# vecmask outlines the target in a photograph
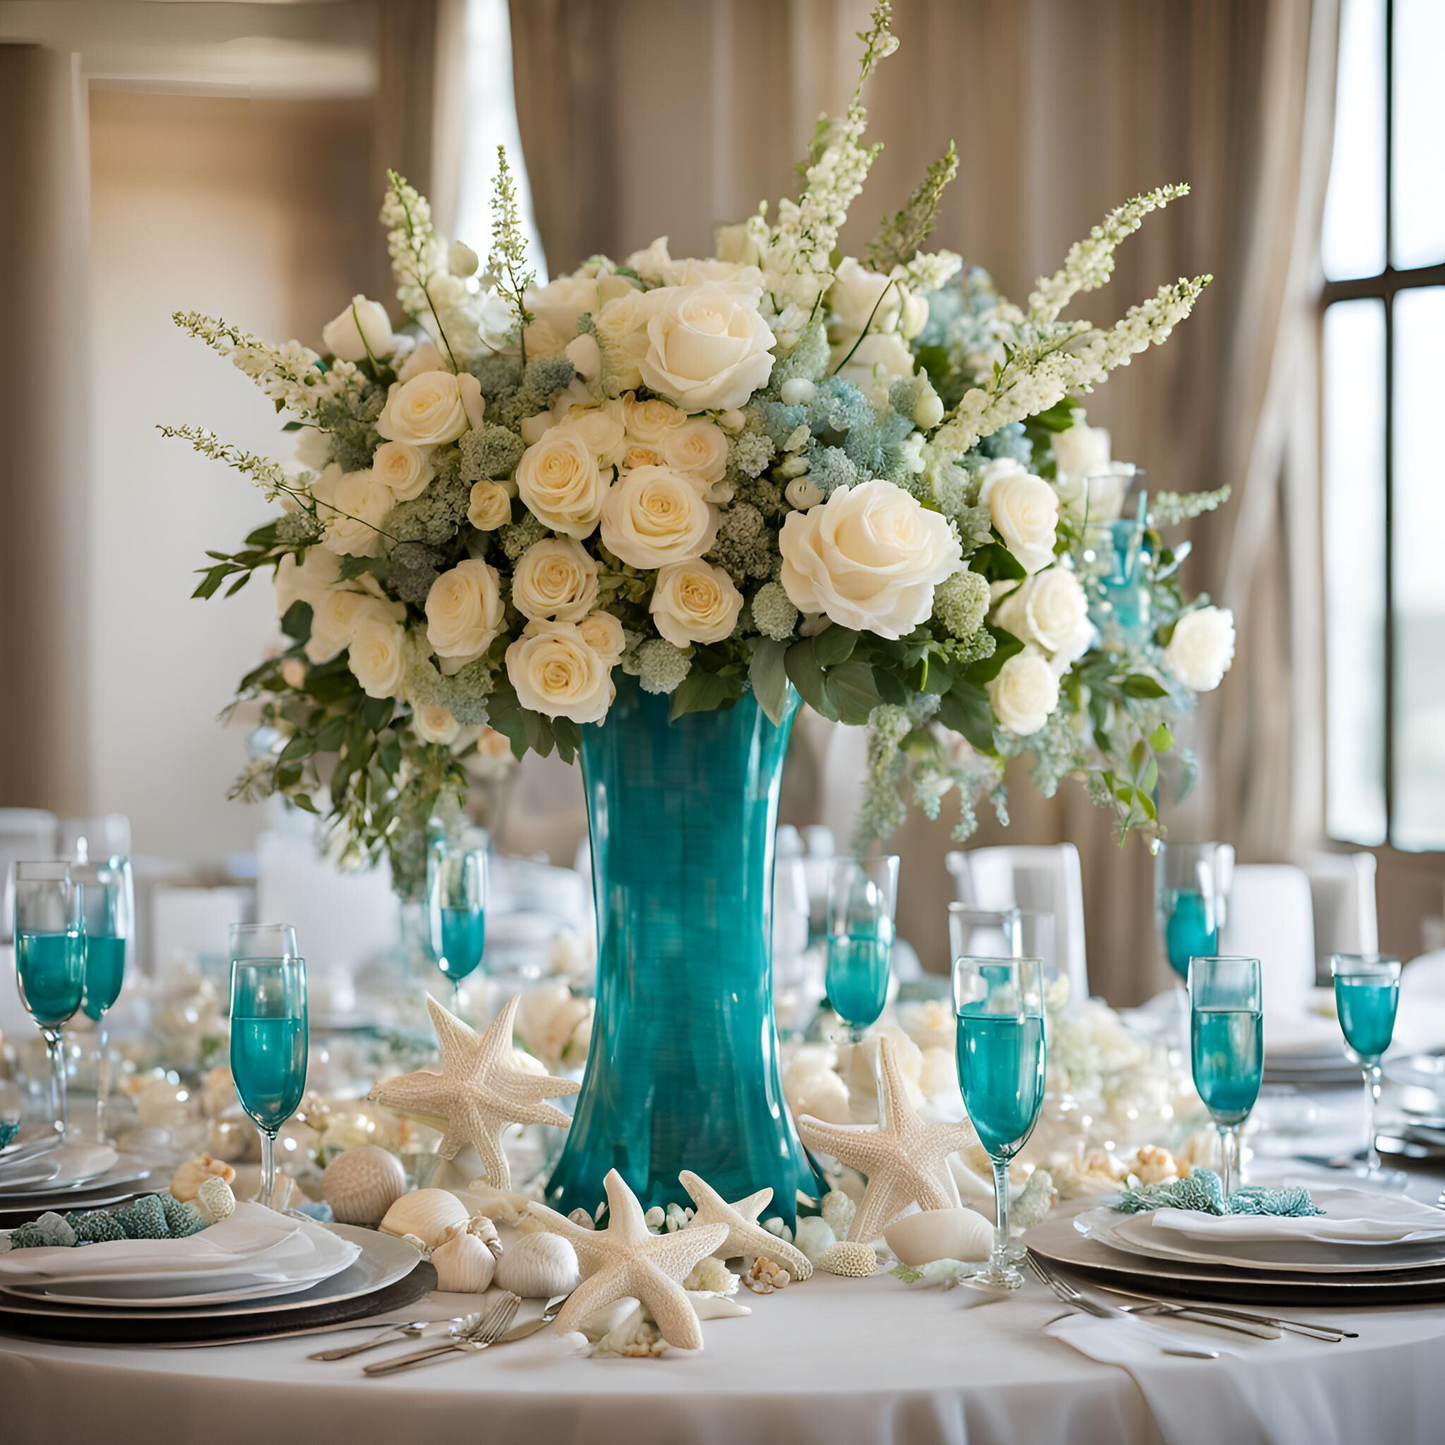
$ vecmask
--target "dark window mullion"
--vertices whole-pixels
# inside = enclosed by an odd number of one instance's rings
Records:
[[[1393,287],[1387,283],[1394,269],[1393,235],[1394,61],[1394,0],[1385,0],[1385,119],[1384,194],[1385,285],[1383,289],[1385,374],[1384,381],[1384,645],[1385,659],[1384,746],[1383,750],[1386,845],[1394,844],[1395,802],[1395,711],[1394,503],[1393,490],[1394,424],[1394,380]]]

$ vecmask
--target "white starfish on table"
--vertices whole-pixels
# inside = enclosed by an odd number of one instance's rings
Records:
[[[794,1280],[806,1280],[812,1274],[812,1263],[802,1251],[757,1223],[762,1210],[773,1198],[771,1186],[730,1204],[697,1174],[684,1169],[678,1178],[694,1202],[695,1210],[689,1229],[701,1224],[725,1224],[728,1230],[727,1236],[715,1253],[724,1259],[739,1256],[766,1256],[785,1266]]]
[[[520,995],[510,998],[481,1037],[428,994],[427,1004],[439,1045],[441,1072],[419,1071],[382,1080],[371,1089],[368,1098],[409,1116],[419,1117],[446,1129],[437,1152],[445,1159],[453,1159],[467,1143],[475,1147],[488,1183],[499,1190],[511,1189],[510,1168],[501,1142],[504,1131],[513,1123],[535,1123],[567,1128],[571,1121],[567,1114],[544,1099],[578,1093],[578,1082],[519,1068],[513,1045],[513,1026]]]
[[[970,1122],[925,1125],[910,1102],[891,1039],[879,1037],[878,1126],[832,1124],[804,1114],[797,1119],[800,1135],[811,1149],[832,1155],[866,1175],[866,1189],[846,1238],[869,1244],[914,1201],[924,1210],[960,1207],[958,1190],[947,1161],[950,1154],[971,1148],[978,1140]]]
[[[604,1180],[609,1205],[606,1230],[585,1229],[555,1211],[536,1203],[529,1204],[528,1217],[572,1242],[588,1271],[559,1313],[555,1324],[560,1335],[577,1329],[585,1319],[622,1297],[636,1298],[650,1313],[664,1339],[676,1349],[702,1350],[703,1338],[699,1319],[681,1284],[697,1263],[720,1248],[729,1231],[725,1224],[692,1224],[677,1232],[654,1235],[648,1230],[639,1200],[616,1169],[610,1170]]]

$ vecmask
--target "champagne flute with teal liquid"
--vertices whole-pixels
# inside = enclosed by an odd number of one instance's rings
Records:
[[[848,1026],[850,1039],[856,1044],[881,1014],[887,999],[893,942],[899,862],[897,855],[871,858],[837,857],[831,861],[827,902],[827,954],[825,988],[834,1013]]]
[[[84,926],[79,885],[72,880],[70,865],[64,862],[17,862],[14,870],[14,928],[17,980],[22,1002],[42,1031],[51,1069],[53,1118],[57,1132],[64,1138],[69,1128],[63,1029],[81,1005],[84,977]]]
[[[81,1010],[97,1025],[96,1120],[96,1139],[104,1143],[106,1136],[106,1109],[109,1087],[108,1042],[105,1015],[118,999],[124,979],[127,952],[132,932],[131,901],[133,896],[129,860],[114,858],[105,863],[71,865],[71,875],[81,895],[84,959]]]
[[[1166,960],[1179,981],[1171,1047],[1182,1049],[1188,1036],[1188,1002],[1185,987],[1191,957],[1217,956],[1225,906],[1228,872],[1225,846],[1217,843],[1160,843],[1155,858],[1155,891],[1156,923]]]
[[[1376,1144],[1375,1114],[1381,1092],[1382,1078],[1381,1060],[1392,1040],[1399,998],[1400,960],[1391,956],[1333,954],[1331,964],[1337,1012],[1347,1049],[1361,1066],[1365,1093],[1366,1136],[1362,1162],[1352,1167],[1357,1179],[1381,1189],[1403,1189],[1407,1182],[1404,1172],[1383,1167]]]
[[[276,1177],[274,1145],[278,1132],[295,1111],[304,1095],[308,1058],[308,1028],[305,963],[297,957],[267,959],[247,958],[231,962],[230,1067],[239,1101],[260,1132],[262,1147],[260,1202],[269,1206],[275,1194]]]
[[[980,1286],[1012,1290],[1022,1286],[1022,1274],[1013,1262],[1009,1236],[1009,1164],[1034,1131],[1044,1098],[1047,1054],[1044,1027],[1044,981],[1042,961],[1036,958],[957,957],[953,966],[953,988],[956,1017],[956,1058],[961,1091],[967,1114],[992,1164],[996,1197],[996,1228],[988,1269],[975,1277]]]
[[[437,967],[452,985],[454,1008],[458,1002],[461,983],[482,965],[485,943],[485,920],[488,889],[488,855],[485,848],[442,849],[433,860],[430,872],[428,906],[430,948]]]
[[[1191,1059],[1194,1084],[1220,1135],[1224,1199],[1228,1200],[1240,1179],[1239,1130],[1256,1103],[1261,1086],[1263,1062],[1261,977],[1259,959],[1240,957],[1195,957],[1189,962],[1188,989],[1191,1008]]]

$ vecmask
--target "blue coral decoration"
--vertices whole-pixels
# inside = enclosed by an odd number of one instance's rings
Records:
[[[46,1212],[37,1219],[19,1226],[10,1233],[10,1244],[12,1249],[35,1247],[69,1247],[76,1243],[76,1232],[65,1218],[54,1212]]]
[[[1226,1203],[1219,1175],[1210,1169],[1196,1169],[1185,1178],[1171,1182],[1143,1185],[1136,1189],[1125,1189],[1112,1207],[1119,1212],[1138,1213],[1163,1208],[1192,1210],[1218,1216],[1242,1214],[1304,1217],[1322,1214],[1323,1210],[1316,1205],[1306,1189],[1296,1186],[1285,1188],[1247,1187],[1234,1191]]]
[[[160,1195],[144,1195],[114,1212],[114,1218],[125,1232],[127,1239],[152,1239],[168,1237],[170,1233]]]
[[[124,1229],[110,1214],[102,1209],[83,1213],[70,1213],[65,1216],[75,1233],[77,1244],[114,1242],[127,1238]]]

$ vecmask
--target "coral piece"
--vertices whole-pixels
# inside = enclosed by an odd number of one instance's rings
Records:
[[[124,1230],[127,1237],[134,1239],[150,1239],[167,1237],[169,1233],[164,1210],[159,1195],[151,1194],[142,1196],[114,1212],[114,1217]]]
[[[600,1355],[614,1355],[622,1357],[654,1358],[664,1353],[670,1345],[658,1325],[640,1304],[627,1315],[624,1320],[597,1341],[594,1353]]]
[[[863,1172],[868,1177],[864,1197],[845,1237],[866,1244],[878,1236],[912,1202],[924,1209],[957,1208],[961,1201],[947,1161],[950,1154],[976,1144],[977,1135],[969,1122],[924,1125],[908,1099],[891,1038],[879,1039],[878,1126],[834,1125],[804,1115],[797,1122],[804,1142],[817,1151],[828,1153]]]
[[[682,1231],[656,1236],[648,1232],[638,1199],[615,1168],[609,1171],[604,1182],[609,1204],[607,1229],[586,1231],[551,1209],[533,1203],[528,1212],[550,1231],[571,1242],[589,1268],[588,1278],[578,1286],[557,1317],[557,1329],[564,1334],[600,1308],[625,1295],[635,1298],[650,1311],[664,1340],[680,1349],[702,1349],[703,1339],[700,1324],[681,1284],[698,1262],[721,1247],[729,1232],[726,1224],[694,1224]]]
[[[122,1226],[105,1210],[95,1210],[82,1213],[69,1213],[64,1217],[74,1231],[77,1243],[102,1243],[123,1240],[126,1236]]]
[[[852,1198],[840,1190],[830,1190],[821,1200],[821,1216],[830,1226],[838,1238],[846,1237],[856,1214],[857,1204]]]
[[[736,1292],[740,1277],[728,1269],[722,1259],[711,1255],[699,1261],[683,1282],[683,1288],[690,1293],[702,1293],[730,1295]]]
[[[403,1113],[440,1123],[445,1132],[437,1151],[445,1159],[453,1159],[464,1145],[473,1144],[481,1160],[485,1179],[496,1188],[510,1190],[510,1169],[501,1141],[504,1132],[514,1123],[536,1123],[568,1128],[570,1117],[544,1099],[578,1093],[581,1084],[519,1067],[511,1038],[520,995],[511,996],[481,1037],[428,994],[427,1005],[440,1047],[441,1074],[423,1071],[393,1077],[374,1086],[367,1097]]]
[[[1048,1169],[1038,1168],[1031,1174],[1023,1190],[1010,1207],[1010,1233],[1021,1233],[1041,1222],[1048,1214],[1058,1196]]]
[[[170,1194],[156,1195],[161,1204],[170,1237],[179,1238],[188,1237],[208,1227],[211,1221],[204,1216],[198,1206],[192,1201],[180,1202]],[[219,1181],[224,1188],[230,1189],[223,1181]]]
[[[754,1258],[743,1280],[748,1289],[755,1293],[764,1294],[771,1293],[784,1288],[791,1282],[793,1277],[789,1271],[772,1259],[760,1255]],[[808,1267],[811,1274],[811,1261]]]
[[[9,1235],[10,1248],[15,1249],[34,1247],[71,1247],[77,1242],[76,1231],[64,1217],[52,1211],[47,1211],[36,1219],[16,1227]]]
[[[442,1189],[429,1188],[411,1191],[399,1197],[386,1212],[379,1225],[380,1231],[400,1237],[412,1236],[421,1240],[427,1250],[434,1249],[444,1241],[452,1227],[459,1224],[465,1226],[469,1216],[466,1207],[456,1195]]]
[[[364,1145],[341,1152],[327,1164],[321,1180],[321,1197],[331,1206],[334,1218],[342,1224],[377,1225],[406,1189],[406,1176],[400,1160],[391,1152],[376,1145]]]
[[[194,1200],[202,1183],[208,1178],[219,1177],[229,1184],[233,1183],[236,1177],[236,1171],[229,1163],[206,1154],[200,1154],[186,1161],[176,1170],[169,1187],[169,1193],[174,1199],[184,1202]]]
[[[837,1241],[837,1236],[831,1224],[822,1216],[807,1216],[799,1219],[794,1242],[801,1252],[815,1265],[822,1254]]]
[[[871,1276],[877,1270],[877,1257],[873,1249],[866,1243],[845,1240],[835,1244],[823,1253],[818,1262],[819,1268],[834,1275],[856,1278]]]
[[[235,1211],[236,1199],[230,1183],[217,1176],[202,1182],[194,1204],[207,1223],[217,1223],[229,1217]]]
[[[522,1236],[503,1252],[496,1268],[496,1284],[524,1298],[550,1298],[571,1293],[579,1280],[580,1270],[577,1252],[568,1240],[552,1233],[543,1232]]]
[[[723,1258],[738,1256],[765,1256],[775,1260],[788,1269],[792,1278],[804,1280],[812,1274],[812,1264],[802,1252],[758,1223],[758,1217],[773,1197],[772,1188],[766,1188],[730,1204],[714,1189],[692,1171],[683,1170],[678,1178],[696,1205],[691,1228],[701,1224],[724,1224],[728,1229],[718,1252]]]

